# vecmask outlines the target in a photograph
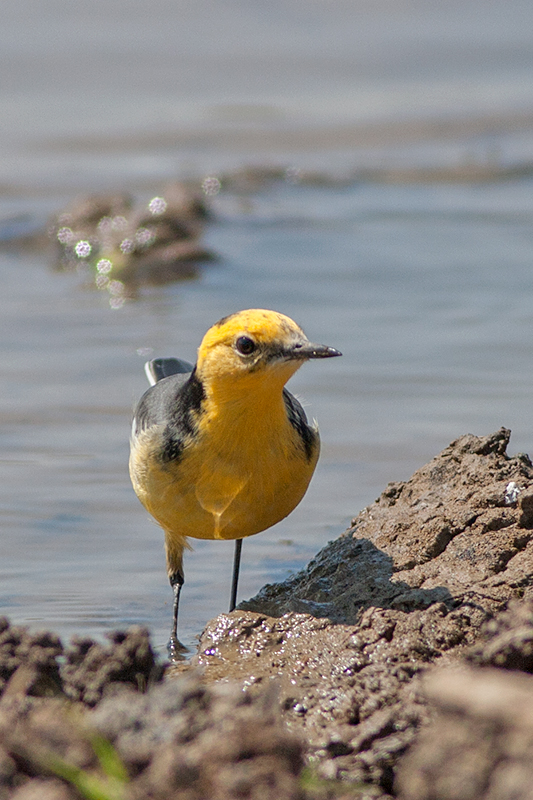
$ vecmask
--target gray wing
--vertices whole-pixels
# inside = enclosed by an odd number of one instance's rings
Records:
[[[191,371],[183,371],[163,377],[148,389],[141,398],[135,410],[132,431],[132,447],[139,434],[152,428],[156,428],[160,430],[158,448],[162,461],[174,461],[179,459],[186,444],[196,434],[198,418],[202,412],[202,405],[205,395],[203,385],[197,377],[195,368],[183,361],[176,359],[162,359],[157,362],[169,362],[183,370],[185,366],[191,367]]]
[[[188,381],[191,372],[167,376],[159,380],[146,391],[139,401],[134,411],[133,432],[135,436],[153,426],[166,425],[175,417],[176,408],[182,389]]]

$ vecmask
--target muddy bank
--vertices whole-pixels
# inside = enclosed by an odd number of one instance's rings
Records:
[[[453,443],[405,483],[390,484],[376,502],[362,511],[342,537],[328,545],[303,571],[281,584],[265,587],[255,598],[239,606],[246,614],[219,616],[204,631],[197,659],[208,679],[219,679],[228,674],[256,687],[274,679],[280,687],[281,704],[290,727],[304,735],[321,776],[373,783],[389,794],[394,791],[396,764],[428,719],[428,708],[419,679],[434,661],[452,662],[479,640],[485,625],[514,598],[530,598],[533,568],[533,469],[527,456],[506,457],[510,432],[504,429],[486,438],[466,436]]]
[[[529,797],[526,777],[533,761],[533,724],[527,700],[533,668],[533,468],[527,455],[506,456],[510,432],[503,429],[488,437],[460,437],[405,483],[389,484],[379,499],[356,517],[348,531],[318,554],[306,569],[281,584],[268,586],[233,613],[220,615],[208,625],[190,665],[166,670],[154,660],[147,632],[140,629],[114,635],[106,646],[81,638],[65,649],[53,634],[33,635],[4,623],[0,635],[0,798],[89,798],[87,784],[96,781],[103,798],[284,798],[369,797],[436,798]]]

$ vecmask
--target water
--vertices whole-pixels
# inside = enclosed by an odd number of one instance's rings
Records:
[[[193,281],[143,290],[138,300],[112,311],[105,294],[84,289],[78,276],[51,272],[46,254],[12,245],[0,250],[0,369],[4,379],[0,408],[0,612],[34,628],[53,627],[66,637],[76,632],[100,637],[105,630],[136,622],[149,625],[160,648],[167,639],[171,611],[161,533],[136,500],[126,475],[131,408],[144,389],[143,354],[176,355],[192,360],[204,331],[222,315],[244,307],[272,307],[295,318],[312,338],[343,350],[343,359],[307,364],[290,383],[322,428],[323,456],[306,498],[289,519],[244,543],[240,598],[302,566],[390,481],[402,479],[462,433],[488,434],[503,424],[513,429],[511,451],[533,451],[531,420],[533,325],[533,182],[526,170],[533,159],[532,113],[533,77],[533,6],[525,3],[343,3],[169,3],[31,2],[7,3],[1,28],[0,235],[36,228],[75,191],[128,187],[142,197],[173,177],[214,174],[248,163],[268,163],[315,169],[343,180],[326,185],[277,181],[245,196],[224,191],[213,200],[215,218],[204,241],[221,256]],[[232,543],[197,542],[186,560],[180,635],[190,644],[209,618],[228,607]],[[484,183],[388,183],[346,180],[363,165],[383,169],[453,166],[469,163],[524,166],[523,177]]]
[[[502,159],[532,159],[533,8],[529,0],[372,0],[256,0],[198,0],[156,0],[148,5],[140,0],[4,0],[0,30],[0,113],[0,183],[10,189],[96,186],[164,178],[173,173],[200,173],[259,159],[288,159],[297,165],[334,164],[341,172],[356,164],[470,159],[496,152]]]

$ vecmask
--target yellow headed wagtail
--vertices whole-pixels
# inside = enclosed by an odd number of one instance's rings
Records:
[[[284,386],[305,360],[340,356],[338,349],[310,343],[300,327],[287,316],[270,310],[251,309],[226,316],[207,331],[199,347],[196,367],[178,359],[156,359],[145,366],[152,385],[143,395],[135,410],[131,442],[130,473],[136,496],[164,529],[168,577],[174,592],[174,613],[169,652],[173,658],[182,647],[177,637],[177,621],[180,592],[184,582],[183,553],[187,538],[236,540],[230,610],[235,608],[242,538],[261,532],[286,517],[303,498],[318,461],[320,445],[317,423],[309,424],[300,403]]]

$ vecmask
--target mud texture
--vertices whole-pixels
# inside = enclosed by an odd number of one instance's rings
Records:
[[[33,797],[60,800],[84,797],[132,800],[178,798],[182,800],[228,800],[240,797],[261,800],[298,800],[303,797],[298,778],[303,762],[303,745],[282,726],[274,697],[253,698],[236,687],[205,687],[197,676],[191,676],[157,685],[145,694],[124,686],[115,696],[103,699],[94,710],[82,713],[65,700],[27,698],[0,704],[0,797],[27,800]]]
[[[533,472],[528,456],[506,456],[509,433],[505,428],[488,437],[463,436],[404,483],[390,484],[380,498],[356,517],[348,532],[327,546],[304,570],[283,583],[267,587],[231,614],[220,615],[204,630],[197,655],[181,668],[164,668],[155,661],[145,629],[113,634],[106,645],[78,638],[65,648],[54,634],[30,634],[24,629],[0,622],[0,798],[58,800],[99,796],[102,800],[255,798],[262,800],[315,800],[399,797],[403,800],[520,800],[533,797],[528,782],[533,764]]]
[[[419,741],[400,766],[396,787],[402,800],[482,800],[515,800],[533,797],[531,782],[533,774],[533,676],[496,669],[434,670],[425,687],[427,696],[438,711]]]
[[[0,703],[27,696],[34,697],[62,697],[81,702],[88,706],[93,706],[104,697],[125,686],[143,691],[152,684],[162,679],[165,667],[157,663],[149,639],[148,629],[133,625],[127,632],[114,632],[108,635],[109,644],[103,645],[89,638],[75,637],[69,646],[64,648],[58,636],[48,632],[30,634],[23,626],[11,626],[6,618],[0,618]]]
[[[396,609],[411,612],[425,608],[439,601],[454,610],[468,602],[471,607],[493,611],[501,607],[513,596],[520,597],[531,591],[530,574],[533,563],[533,468],[528,455],[520,454],[510,458],[505,455],[511,432],[503,428],[488,437],[463,436],[414,474],[409,481],[389,484],[378,500],[359,514],[343,536],[331,543],[301,572],[283,583],[265,587],[255,598],[240,605],[241,609],[257,611],[278,617],[290,611],[304,612],[349,624],[356,624],[362,610],[369,608]]]
[[[372,784],[385,793],[393,793],[397,763],[431,715],[419,680],[434,661],[452,662],[482,637],[485,623],[504,609],[512,598],[532,598],[533,565],[533,469],[527,456],[506,457],[510,432],[503,429],[488,437],[463,436],[404,483],[390,484],[378,500],[360,513],[344,536],[328,545],[305,569],[284,583],[265,587],[255,598],[240,605],[240,613],[219,616],[204,630],[197,659],[208,680],[232,676],[254,687],[276,682],[280,689],[281,705],[290,728],[304,736],[320,776]]]
[[[424,686],[425,693],[436,712],[415,746],[400,766],[396,787],[402,800],[429,800],[435,798],[446,800],[515,800],[532,797],[531,778],[533,774],[533,645],[533,604],[532,600],[525,602],[512,601],[506,610],[484,624],[480,641],[465,653],[464,663],[455,668],[439,669],[430,672]],[[492,666],[499,669],[478,668]]]

